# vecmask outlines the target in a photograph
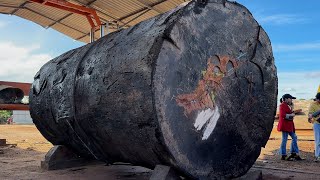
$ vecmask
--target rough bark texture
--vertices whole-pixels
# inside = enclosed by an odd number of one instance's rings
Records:
[[[54,144],[62,144],[68,146],[81,155],[109,162],[123,161],[152,168],[159,164],[169,165],[189,177],[203,179],[237,177],[246,173],[255,161],[270,135],[276,110],[277,82],[276,70],[269,38],[247,9],[238,4],[225,1],[213,0],[202,4],[193,2],[172,11],[140,23],[133,27],[113,33],[95,42],[66,53],[45,64],[37,74],[30,95],[30,103],[31,115],[37,127],[44,136]]]

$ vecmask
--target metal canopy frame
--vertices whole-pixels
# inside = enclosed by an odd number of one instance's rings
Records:
[[[97,15],[95,10],[93,9],[82,6],[77,5],[69,2],[65,0],[30,0],[28,1],[33,2],[49,6],[64,10],[68,11],[69,12],[78,14],[83,15],[86,17],[91,26],[91,28],[98,29],[96,28],[100,28],[101,23],[100,19]],[[96,24],[94,23],[93,19],[95,20]]]
[[[105,26],[101,29],[107,29],[108,32],[116,31],[120,29],[130,27],[144,20],[163,13],[170,10],[182,3],[190,0],[14,0],[0,0],[0,13],[18,16],[34,22],[46,28],[52,28],[76,40],[84,42],[90,42],[91,34],[99,33],[100,35],[105,34],[101,30],[100,24]],[[93,26],[95,30],[91,30]],[[98,39],[97,35],[94,39]]]

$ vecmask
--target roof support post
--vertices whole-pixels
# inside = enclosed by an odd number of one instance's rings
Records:
[[[91,28],[90,33],[90,43],[94,42],[95,40],[95,28]]]
[[[107,21],[105,25],[106,27],[106,35],[110,33],[109,26],[109,22]],[[319,85],[319,87],[320,87],[320,86]]]
[[[105,34],[105,29],[106,25],[105,24],[101,24],[100,27],[100,38],[104,36]]]

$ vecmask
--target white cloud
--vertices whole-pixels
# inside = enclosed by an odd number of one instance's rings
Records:
[[[299,23],[300,24],[307,23],[309,20],[300,16],[293,14],[274,14],[276,15],[271,15],[267,16],[263,15],[257,16],[257,19],[259,23],[264,24],[280,25],[295,24]]]
[[[11,42],[0,42],[0,47],[1,51],[0,56],[0,80],[4,81],[33,82],[33,78],[36,73],[41,67],[44,63],[53,58],[49,54],[41,53],[32,52],[40,48],[39,46],[33,45],[27,47],[21,46],[16,45]]]
[[[308,78],[318,78],[320,82],[320,72],[309,72],[311,73],[307,73],[305,77]]]
[[[2,28],[6,26],[8,24],[6,22],[2,21],[0,21],[0,28]]]
[[[290,61],[290,63],[314,63],[318,62],[320,58],[315,56],[313,57],[300,57],[298,56],[296,57],[289,56],[284,58],[278,59],[276,60],[279,61],[277,60],[282,61]]]
[[[273,45],[273,49],[275,52],[286,51],[295,51],[312,50],[320,50],[320,42],[312,42],[314,43],[309,43],[293,44],[275,44]]]
[[[293,88],[289,87],[285,87],[285,88],[281,90],[287,92],[292,92],[297,91]]]
[[[299,99],[303,98],[304,99],[310,99],[314,97],[320,84],[320,71],[309,72],[305,71],[307,72],[282,72],[278,73],[279,84],[278,85],[278,91],[279,89],[278,96],[281,97],[284,93],[289,93],[295,96]]]

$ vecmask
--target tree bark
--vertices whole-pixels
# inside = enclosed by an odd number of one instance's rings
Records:
[[[276,109],[277,85],[276,69],[269,38],[247,9],[239,4],[226,1],[213,0],[208,2],[192,2],[161,15],[140,23],[130,28],[113,33],[92,43],[66,53],[46,63],[37,74],[30,92],[30,111],[35,124],[42,134],[52,143],[66,145],[82,156],[90,157],[109,162],[123,161],[152,168],[159,164],[169,165],[187,177],[204,179],[237,177],[246,173],[260,154],[261,147],[265,146],[271,132]]]

